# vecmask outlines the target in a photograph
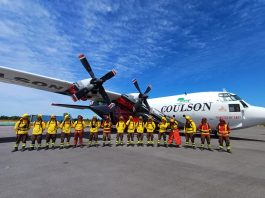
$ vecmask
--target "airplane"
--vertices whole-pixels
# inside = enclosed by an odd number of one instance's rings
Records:
[[[240,129],[265,124],[265,108],[251,105],[242,99],[238,95],[223,90],[223,91],[188,93],[178,95],[163,97],[148,99],[148,94],[152,88],[151,84],[146,88],[145,92],[142,92],[136,79],[132,81],[138,92],[136,93],[123,94],[105,90],[103,84],[117,74],[114,70],[110,71],[100,78],[96,77],[90,65],[85,56],[82,53],[79,57],[80,61],[91,77],[74,83],[27,72],[0,66],[0,82],[14,84],[70,96],[71,96],[74,102],[80,100],[86,101],[89,100],[93,103],[89,105],[59,104],[55,103],[51,104],[55,106],[79,109],[89,109],[96,113],[99,117],[104,118],[105,115],[110,115],[113,122],[116,123],[121,115],[126,119],[131,115],[135,117],[142,116],[146,120],[150,114],[158,124],[163,116],[167,118],[174,117],[179,123],[180,127],[183,127],[185,122],[185,115],[189,115],[198,126],[203,117],[207,118],[210,125],[214,129],[219,122],[220,117],[224,119],[228,122],[231,129]]]

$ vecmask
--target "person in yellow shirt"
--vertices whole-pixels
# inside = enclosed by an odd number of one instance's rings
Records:
[[[137,145],[140,146],[140,145],[143,146],[143,142],[144,126],[143,117],[141,116],[139,116],[139,119],[137,123],[136,124],[137,138],[138,142],[137,140]]]
[[[78,145],[77,144],[79,138],[79,145],[82,149],[83,145],[83,138],[84,130],[86,127],[86,125],[84,121],[83,122],[83,117],[80,115],[78,115],[77,121],[74,122],[73,126],[75,130],[74,133],[74,144],[73,148],[74,148]]]
[[[53,149],[55,149],[56,136],[57,130],[59,127],[60,123],[56,120],[56,116],[55,115],[51,115],[50,119],[47,123],[46,126],[47,130],[46,135],[46,148],[45,148],[46,150],[49,149],[50,140],[52,140],[51,147]]]
[[[120,115],[119,120],[116,124],[117,133],[116,138],[116,146],[120,145],[118,144],[123,145],[124,129],[125,131],[126,126],[123,116],[121,116]]]
[[[12,152],[14,152],[18,151],[18,147],[21,140],[22,142],[22,151],[25,151],[26,149],[26,143],[28,136],[28,132],[30,129],[30,124],[29,115],[24,113],[18,122],[16,122],[14,129],[16,133],[16,140],[14,148]]]
[[[135,123],[132,116],[129,116],[129,120],[126,122],[127,132],[127,146],[132,145],[134,145],[134,133],[136,124]]]
[[[158,125],[159,129],[158,140],[157,145],[159,148],[161,139],[163,136],[164,144],[167,148],[166,133],[168,125],[166,118],[166,116],[165,118],[163,115],[162,120]]]
[[[112,123],[109,116],[107,115],[106,114],[105,119],[102,124],[103,128],[103,145],[102,145],[103,147],[107,144],[105,143],[107,139],[108,142],[107,143],[110,147],[111,145],[111,137]]]
[[[152,147],[154,144],[154,137],[153,133],[156,127],[156,125],[154,121],[153,120],[152,116],[150,115],[146,123],[145,122],[145,127],[147,131],[147,146],[151,145]]]
[[[71,131],[72,125],[73,125],[69,115],[65,115],[64,120],[60,125],[61,131],[61,140],[60,149],[63,149],[65,146],[65,148],[69,148],[70,146]],[[64,146],[64,141],[66,138],[66,142]]]
[[[89,148],[92,144],[93,139],[94,141],[94,145],[97,146],[98,146],[98,132],[101,124],[97,117],[98,116],[93,116],[93,117],[90,123],[89,122],[90,131],[88,144]]]
[[[192,148],[195,149],[196,149],[195,144],[195,139],[196,129],[196,125],[194,121],[192,120],[190,116],[185,116],[186,122],[184,127],[184,131],[186,140],[185,147],[188,147],[189,145],[189,140],[191,140],[192,144]]]
[[[38,147],[37,145],[37,150],[40,150],[41,148],[42,134],[45,129],[45,123],[42,119],[42,115],[40,113],[37,117],[37,120],[33,123],[33,127],[32,136],[31,135],[32,142],[30,146],[30,150],[34,150],[35,146],[35,141],[37,141]]]

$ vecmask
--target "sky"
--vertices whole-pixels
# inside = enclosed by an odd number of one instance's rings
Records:
[[[130,80],[136,77],[143,92],[148,85],[152,83],[153,88],[149,95],[150,98],[187,93],[207,91],[220,91],[224,88],[230,92],[236,93],[250,104],[265,107],[265,68],[265,0],[208,0],[204,1],[192,0],[165,0],[161,1],[147,0],[85,0],[73,1],[48,0],[44,1],[32,0],[0,0],[0,65],[74,82],[90,77],[77,58],[80,53],[84,53],[88,59],[97,77],[100,77],[113,68],[117,71],[117,75],[103,85],[106,89],[121,93],[128,93],[137,92]],[[58,107],[52,107],[51,103],[62,103],[73,104],[70,97],[14,85],[0,83],[0,115],[20,115],[24,113],[37,114],[37,113],[62,115],[66,111],[74,116],[81,114],[88,117],[94,114],[86,110],[76,110]],[[76,104],[88,105],[90,102],[77,102]]]

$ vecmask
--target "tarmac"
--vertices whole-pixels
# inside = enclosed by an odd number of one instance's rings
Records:
[[[33,198],[56,197],[61,198],[76,197],[103,198],[107,197],[124,198],[151,198],[161,197],[165,198],[178,197],[184,198],[197,197],[211,198],[250,197],[265,198],[265,127],[255,127],[236,131],[232,131],[231,137],[232,153],[203,150],[187,148],[166,147],[125,147],[115,147],[114,143],[116,135],[112,134],[113,147],[91,147],[63,149],[18,152],[12,153],[15,136],[12,127],[0,127],[0,198],[7,198],[20,197]],[[218,147],[218,142],[217,138],[212,138],[212,145],[214,149]],[[200,146],[200,140],[196,137],[196,145]],[[59,145],[59,138],[56,143]],[[184,136],[181,141],[184,142]]]

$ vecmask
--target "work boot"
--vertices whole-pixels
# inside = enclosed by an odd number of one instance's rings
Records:
[[[104,141],[102,146],[105,147],[105,141]]]
[[[200,146],[200,150],[204,150],[204,144],[201,144]]]
[[[75,143],[72,148],[76,148],[77,146]]]
[[[49,145],[46,145],[45,150],[48,150],[49,149]]]
[[[193,149],[196,149],[195,143],[193,143],[192,146]]]
[[[127,148],[130,144],[130,141],[127,141]]]
[[[184,147],[187,148],[189,147],[189,142],[186,141]]]
[[[22,146],[22,150],[20,151],[24,152],[26,150],[26,146]]]
[[[11,151],[14,152],[18,151],[18,147],[13,147],[15,148]]]
[[[219,152],[223,151],[223,146],[219,146],[218,152],[219,150]]]
[[[212,149],[210,144],[208,144],[208,149],[209,151],[213,151],[213,149]]]
[[[168,145],[165,141],[164,145],[167,149]]]
[[[120,145],[119,144],[119,141],[116,140],[116,146]]]
[[[233,153],[231,151],[231,147],[229,145],[227,148],[227,152],[229,153]]]
[[[124,145],[123,141],[121,141],[120,144],[122,147]]]

